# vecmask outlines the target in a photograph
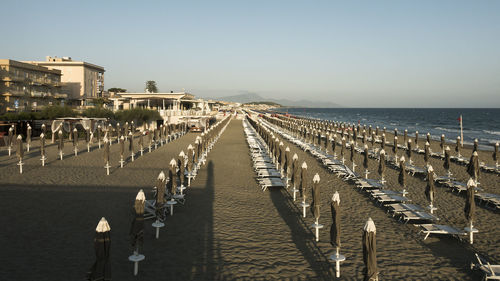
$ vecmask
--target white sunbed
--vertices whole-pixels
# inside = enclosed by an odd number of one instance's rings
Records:
[[[406,223],[413,220],[414,221],[424,221],[422,220],[429,221],[435,221],[439,220],[439,218],[432,214],[430,214],[424,211],[405,211],[398,213],[401,215],[400,220],[402,220]]]
[[[480,257],[476,254],[475,253],[478,263],[479,264],[474,265],[473,263],[472,265],[479,269],[485,274],[483,280],[500,280],[500,265],[492,265],[488,262],[486,261],[482,261]]]
[[[423,224],[419,226],[422,228],[421,232],[426,234],[423,240],[427,239],[430,234],[451,235],[455,236],[462,235],[466,235],[466,232],[463,231],[454,227],[446,225],[430,224]]]
[[[384,195],[380,195],[372,196],[381,204],[398,203],[402,203],[412,201],[408,198],[403,196],[397,195],[390,195],[382,194]]]
[[[262,178],[258,180],[260,185],[261,185],[263,191],[264,191],[268,188],[273,187],[285,187],[285,185],[281,179],[277,178]]]

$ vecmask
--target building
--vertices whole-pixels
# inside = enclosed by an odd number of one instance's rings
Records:
[[[104,67],[81,61],[74,61],[69,57],[64,57],[60,58],[47,56],[45,61],[28,61],[27,63],[50,68],[60,70],[62,74],[61,81],[63,84],[64,90],[68,95],[68,99],[76,101],[81,106],[89,105],[93,99],[101,97],[104,89]]]
[[[61,70],[50,69],[46,67],[8,59],[0,59],[0,93],[1,97],[0,104],[0,114],[9,111],[13,111],[36,110],[37,106],[49,105],[57,99],[63,99],[67,97],[63,92],[61,88]]]
[[[113,103],[113,111],[137,108],[145,108],[155,110],[159,112],[165,122],[172,123],[178,123],[184,116],[199,116],[208,115],[211,111],[210,105],[208,102],[201,99],[195,99],[194,95],[185,92],[155,93],[126,93],[114,93],[110,98]]]

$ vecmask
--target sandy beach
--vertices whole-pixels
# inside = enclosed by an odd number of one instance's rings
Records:
[[[144,249],[145,261],[141,262],[138,277],[132,276],[132,265],[127,259],[131,252],[128,235],[134,198],[139,189],[144,189],[147,198],[152,199],[151,189],[160,170],[166,171],[169,160],[194,141],[197,134],[190,133],[153,151],[126,163],[123,169],[119,168],[119,146],[114,143],[111,147],[112,174],[106,177],[102,154],[95,144],[88,154],[84,142],[80,142],[80,154],[75,158],[71,142],[65,142],[65,157],[63,161],[56,159],[57,145],[47,147],[48,163],[43,168],[36,145],[25,157],[24,173],[19,175],[16,157],[8,157],[5,148],[0,151],[0,192],[2,196],[0,244],[0,274],[4,280],[83,280],[94,259],[93,238],[95,227],[101,217],[106,217],[110,224],[112,241],[111,251],[112,275],[114,280],[230,280],[240,279],[275,280],[334,280],[333,264],[327,260],[333,249],[329,242],[329,228],[331,221],[329,202],[334,191],[340,191],[342,214],[341,252],[348,258],[341,266],[342,280],[361,280],[363,266],[361,238],[363,225],[370,216],[377,226],[377,254],[381,280],[478,280],[483,276],[469,269],[475,251],[497,263],[500,259],[498,221],[498,213],[481,207],[477,207],[475,227],[479,229],[472,246],[453,238],[432,236],[425,240],[416,227],[399,222],[370,200],[366,195],[328,171],[308,153],[285,141],[293,153],[297,153],[300,162],[307,161],[309,175],[319,174],[321,178],[321,222],[326,226],[320,233],[320,242],[315,242],[311,226],[313,219],[309,211],[305,220],[286,189],[262,192],[255,179],[241,121],[233,119],[209,155],[206,163],[187,192],[186,205],[177,207],[174,216],[168,217],[158,240],[154,239],[154,230],[146,220]],[[466,199],[438,186],[436,204],[441,222],[461,228],[467,224],[462,210]],[[415,177],[408,177],[408,195],[415,204],[428,205],[424,194],[425,180]],[[481,186],[486,191],[498,194],[499,176],[483,173],[481,177]],[[386,178],[392,189],[399,190],[396,170],[387,169]],[[466,180],[465,167],[452,163],[452,172],[461,182]],[[430,159],[438,174],[445,173],[440,159]],[[377,161],[370,159],[371,178],[379,178],[376,173]],[[423,165],[423,156],[414,154],[413,159],[417,165]],[[362,155],[356,155],[357,164],[362,165]]]

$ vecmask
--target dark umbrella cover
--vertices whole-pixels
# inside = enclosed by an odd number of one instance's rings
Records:
[[[445,170],[449,170],[450,168],[450,149],[447,145],[446,147],[445,150],[445,155],[444,159],[443,166]]]
[[[412,142],[410,138],[407,143],[407,148],[406,153],[409,160],[411,160],[412,152]]]
[[[473,152],[479,151],[478,150],[478,139],[475,139],[474,142],[473,148]]]
[[[465,218],[466,218],[470,225],[471,224],[472,224],[475,218],[475,183],[473,179],[471,177],[467,183],[467,188],[466,203],[464,209]]]
[[[494,147],[494,151],[492,155],[492,157],[494,161],[498,161],[498,157],[499,143],[497,142]]]
[[[405,158],[403,157],[401,157],[400,162],[400,170],[398,178],[398,182],[401,186],[401,187],[405,188],[406,186],[406,171]]]
[[[424,154],[424,160],[426,164],[428,164],[430,157],[430,146],[429,142],[427,142],[425,143]]]
[[[383,178],[385,173],[385,151],[382,149],[380,152],[379,160],[379,164],[378,171],[379,175]]]
[[[377,267],[376,248],[376,228],[373,221],[370,217],[363,228],[362,242],[363,244],[363,259],[365,266],[364,271],[363,269],[364,279],[362,280],[368,281],[373,280],[377,280],[378,271]]]
[[[177,180],[177,163],[175,159],[173,157],[171,161],[170,160],[169,177],[169,183],[168,181],[169,189],[170,193],[172,196],[176,194]]]
[[[419,144],[418,146],[419,140],[419,134],[417,130],[415,133],[415,145],[418,149]]]
[[[477,151],[474,151],[470,158],[469,163],[467,167],[467,171],[470,176],[477,182],[479,178],[480,171],[479,160]]]
[[[460,153],[460,148],[461,140],[460,136],[458,136],[456,142],[455,150],[459,155]]]
[[[350,144],[350,160],[353,164],[354,163],[355,147],[355,143],[353,140]]]
[[[320,178],[318,173],[317,172],[313,178],[312,193],[312,197],[313,201],[311,205],[311,211],[317,221],[320,217],[320,198],[321,200],[320,193],[320,188],[319,181],[320,183]]]
[[[18,135],[17,140],[17,146],[16,154],[20,160],[21,161],[24,156],[24,150],[22,136],[20,135]]]
[[[105,164],[108,163],[109,163],[110,159],[110,141],[106,138],[104,138],[104,158]]]
[[[111,272],[110,249],[110,245],[111,241],[110,234],[110,228],[108,223],[104,217],[100,221],[96,229],[94,241],[94,247],[96,256],[96,260],[95,262],[87,274],[87,280],[94,281],[111,280]]]
[[[162,218],[162,211],[161,209],[165,203],[165,175],[163,171],[161,171],[157,179],[156,186],[156,199],[155,197],[156,214],[157,218]]]
[[[133,218],[130,229],[129,233],[131,245],[131,247],[135,250],[143,246],[144,230],[144,216],[145,200],[145,196],[142,188],[138,193],[135,200],[134,204],[133,213]]]
[[[340,233],[341,229],[340,218],[341,213],[340,208],[340,199],[339,194],[336,190],[332,198],[332,201],[330,205],[331,209],[332,223],[330,230],[330,241],[331,245],[335,247],[339,247],[341,246],[340,239]]]
[[[307,198],[307,165],[305,161],[302,163],[301,170],[301,179],[300,188],[301,196],[303,197],[303,201],[305,202]]]
[[[363,163],[363,167],[366,169],[368,169],[369,165],[368,164],[368,146],[366,145],[365,144],[363,154],[364,158]]]
[[[42,133],[41,132],[40,139],[40,153],[43,158],[45,155],[45,135]]]
[[[429,200],[432,205],[435,199],[435,191],[434,176],[434,172],[432,166],[429,166],[427,176],[427,185],[425,191],[426,198]]]

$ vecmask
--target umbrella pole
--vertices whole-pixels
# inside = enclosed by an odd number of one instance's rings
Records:
[[[101,149],[101,141],[99,139],[98,144],[98,148]]]
[[[355,169],[356,165],[353,161],[352,165],[352,169],[353,173],[355,173]]]
[[[133,163],[134,159],[134,155],[135,155],[132,151],[131,156],[131,160]]]
[[[30,144],[28,142],[27,146],[27,150],[29,153],[30,149]]]
[[[469,224],[469,227],[465,227],[465,231],[469,233],[469,243],[472,244],[473,244],[473,233],[479,232],[478,231],[478,230],[474,228],[473,229],[473,225],[472,220]]]
[[[61,149],[59,152],[60,158],[60,160],[63,160],[63,153]]]
[[[74,153],[76,157],[77,155],[77,147],[74,147]]]
[[[87,143],[87,149],[89,153],[90,151],[90,143]]]
[[[46,157],[43,155],[41,159],[42,163],[42,166],[46,165],[45,164]]]
[[[156,227],[156,239],[159,239],[159,232],[160,228],[164,227],[165,225],[165,224],[161,222],[157,219],[156,220],[152,225],[155,229]]]
[[[188,173],[188,186],[190,186],[191,178],[191,173]]]
[[[140,149],[140,153],[142,157],[143,155],[143,147],[141,144]]]
[[[368,175],[369,173],[368,169],[365,169],[365,179],[368,179]]]
[[[22,159],[20,159],[18,164],[20,168],[20,174],[24,173],[23,172],[22,167],[24,163],[23,164]]]
[[[151,143],[149,146],[149,152],[151,152]]]
[[[319,242],[319,229],[324,227],[322,226],[324,225],[319,224],[319,219],[317,218],[314,224],[313,225],[314,229],[315,227],[315,236],[316,242]]]
[[[303,216],[305,219],[306,215],[306,207],[307,207],[310,205],[306,203],[305,200],[305,198],[301,204],[303,208]]]
[[[120,159],[120,165],[122,169],[123,167],[123,162],[124,164],[123,156],[121,156]]]
[[[145,256],[141,254],[139,254],[138,249],[136,249],[133,254],[134,255],[129,256],[128,260],[134,262],[134,276],[136,276],[138,274],[139,262],[145,259]]]

